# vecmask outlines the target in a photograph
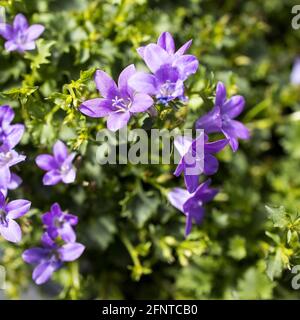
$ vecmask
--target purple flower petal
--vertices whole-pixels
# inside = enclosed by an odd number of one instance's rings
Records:
[[[185,53],[190,47],[192,43],[192,40],[190,40],[187,42],[177,50],[175,54],[176,56],[180,56],[184,54],[185,54]]]
[[[59,232],[61,236],[64,241],[69,243],[70,242],[72,243],[76,241],[76,235],[73,229],[69,224],[65,223],[62,228],[61,228]]]
[[[31,25],[26,31],[27,41],[29,42],[35,40],[44,32],[45,28],[43,25],[37,24],[33,24],[35,25]]]
[[[227,139],[222,139],[220,140],[208,143],[205,143],[204,147],[205,149],[205,153],[216,153],[220,151],[228,144],[229,140]]]
[[[70,214],[65,214],[65,221],[66,221],[72,225],[74,225],[78,224],[78,217],[76,215]]]
[[[216,90],[216,93],[215,106],[222,107],[226,100],[226,88],[224,84],[222,82],[218,82]]]
[[[179,210],[183,212],[184,212],[183,207],[184,204],[191,196],[187,190],[180,188],[173,188],[168,194],[168,199],[173,206]]]
[[[62,211],[60,205],[58,203],[54,203],[51,207],[51,214],[53,214],[53,215],[58,217],[62,215]]]
[[[186,238],[189,235],[192,229],[192,215],[188,213],[186,215],[186,219],[185,234]]]
[[[0,233],[2,237],[11,242],[16,243],[21,241],[22,235],[21,229],[17,222],[16,222],[13,220],[7,218],[6,220],[6,224],[0,224]]]
[[[53,241],[47,232],[46,232],[42,235],[41,240],[42,244],[45,248],[52,249],[56,249],[57,247],[56,243]]]
[[[293,66],[290,78],[290,82],[294,85],[300,85],[300,57],[296,58]]]
[[[156,71],[155,76],[159,84],[164,84],[167,82],[176,83],[180,78],[180,74],[177,68],[170,65],[164,65]]]
[[[16,219],[24,215],[29,211],[31,206],[31,202],[26,200],[20,199],[21,200],[16,200],[9,202],[6,206],[6,210],[7,214],[6,217],[10,219]]]
[[[20,124],[14,124],[16,125],[11,125],[9,129],[8,128],[7,136],[4,143],[5,147],[9,149],[13,149],[20,141],[24,133],[25,129],[24,125]]]
[[[130,112],[128,111],[126,112],[117,112],[110,114],[107,120],[107,128],[112,131],[114,132],[126,126],[130,118]]]
[[[136,93],[134,96],[131,107],[130,108],[130,112],[133,113],[144,112],[150,108],[153,104],[154,103],[152,98],[149,95],[141,93]]]
[[[19,46],[19,51],[24,52],[22,51],[30,50],[34,50],[36,47],[36,45],[34,41],[30,41],[28,42],[27,42]]]
[[[7,188],[7,186],[9,183],[11,179],[11,174],[9,169],[8,166],[3,166],[5,167],[0,168],[0,187],[5,188]]]
[[[186,173],[185,172],[184,178],[185,184],[189,193],[193,193],[197,188],[199,185],[199,175],[189,175]]]
[[[64,245],[59,249],[58,248],[58,252],[62,261],[73,261],[79,258],[83,252],[85,248],[84,245],[83,245],[79,243],[68,243]]]
[[[13,24],[14,31],[22,31],[28,28],[28,22],[26,18],[23,14],[17,14],[14,19]]]
[[[172,36],[169,32],[163,32],[159,37],[157,42],[157,46],[158,45],[170,54],[174,54],[175,50],[175,45],[174,40]]]
[[[3,23],[1,23],[0,26],[0,34],[4,39],[8,40],[12,38],[13,36],[13,29],[11,25]]]
[[[118,81],[118,87],[120,91],[122,97],[132,97],[134,92],[133,90],[128,84],[129,79],[133,76],[136,72],[135,66],[132,64],[128,66],[120,73]]]
[[[4,106],[0,106],[0,124],[3,130],[4,129],[8,129],[10,124],[14,118],[15,114],[13,110],[10,106],[6,105],[2,105]]]
[[[22,182],[22,179],[17,175],[13,173],[11,173],[11,179],[8,185],[8,189],[13,190],[14,190],[20,186]]]
[[[109,99],[113,99],[117,96],[119,96],[119,91],[115,82],[114,81],[108,74],[101,70],[97,70],[95,76],[95,82],[98,90],[103,97]]]
[[[159,46],[155,44],[150,44],[146,46],[144,54],[144,58],[145,62],[150,70],[154,73],[162,66],[171,62],[169,54],[163,49]]]
[[[62,177],[60,171],[56,170],[53,170],[46,173],[43,178],[43,184],[48,186],[50,185],[54,185],[58,183],[62,180]]]
[[[22,255],[23,260],[27,263],[32,264],[38,264],[45,260],[49,254],[49,249],[48,249],[36,247],[24,251]]]
[[[53,151],[54,157],[56,161],[58,164],[62,164],[68,156],[68,150],[66,146],[62,141],[58,140],[54,145],[53,147]]]
[[[74,152],[73,152],[69,154],[63,163],[63,166],[70,166],[75,158],[76,157],[76,153]]]
[[[5,205],[6,201],[5,203],[5,197],[3,193],[1,191],[0,194],[0,210],[4,210]]]
[[[43,170],[48,171],[56,169],[58,169],[58,165],[57,165],[56,161],[52,155],[44,154],[37,156],[36,160],[35,161],[38,167],[42,169]]]
[[[10,167],[15,165],[19,163],[24,161],[26,158],[26,156],[18,154],[16,151],[12,150],[8,151],[8,152],[10,159],[8,163],[7,161],[7,165]]]
[[[240,115],[240,114],[243,110],[244,109],[245,101],[244,97],[242,96],[237,95],[232,97],[224,103],[223,107],[222,108],[222,113],[225,113],[228,117],[232,119]]]
[[[196,129],[203,129],[208,133],[219,132],[221,131],[222,123],[221,115],[219,107],[214,107],[212,111],[209,112],[205,115],[199,118],[196,122]]]
[[[222,131],[226,137],[230,140],[229,142],[234,152],[237,151],[238,147],[238,143],[237,138],[244,139],[249,139],[250,137],[250,132],[248,128],[245,125],[238,121],[234,120],[230,120],[223,124]]]
[[[199,65],[199,62],[195,56],[191,55],[181,55],[183,56],[179,56],[173,63],[173,65],[177,67],[180,71],[181,76],[182,80],[186,80],[190,75],[196,73],[197,70]]]
[[[155,95],[157,91],[156,78],[152,75],[142,72],[138,72],[130,78],[128,83],[132,88],[138,92],[147,94],[151,95]]]
[[[206,203],[212,200],[218,192],[218,190],[213,188],[209,188],[209,187],[211,183],[211,179],[208,179],[208,180],[201,184],[197,189],[194,194],[194,199],[198,200],[199,199],[204,203]]]
[[[193,140],[192,137],[186,136],[177,136],[174,140],[174,145],[177,150],[179,153],[181,157],[182,157],[188,153],[192,145]]]
[[[6,41],[4,47],[5,45],[5,49],[8,53],[9,52],[13,51],[18,50],[19,46],[12,40],[8,40],[10,41]]]
[[[178,177],[179,176],[180,176],[183,171],[185,166],[184,167],[184,163],[183,159],[182,159],[176,168],[173,174]]]
[[[204,174],[208,176],[211,175],[215,174],[218,170],[219,165],[218,161],[215,157],[208,153],[205,154],[204,163]]]
[[[105,117],[115,110],[115,109],[112,105],[112,101],[109,99],[95,98],[97,99],[86,100],[88,101],[83,102],[79,108],[79,111],[85,115],[94,118]]]
[[[143,47],[140,47],[136,49],[141,58],[144,59],[144,54],[145,46],[141,46]]]
[[[61,264],[58,262],[53,262],[47,261],[40,264],[34,269],[32,277],[36,284],[39,285],[40,285],[48,281],[51,277],[53,273],[54,272],[61,267]]]
[[[66,174],[62,174],[62,181],[67,184],[72,183],[75,181],[76,177],[76,172],[74,168],[70,169]]]

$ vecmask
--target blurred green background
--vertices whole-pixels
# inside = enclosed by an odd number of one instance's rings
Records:
[[[10,198],[23,197],[32,201],[34,209],[22,220],[23,240],[19,246],[0,239],[0,264],[7,268],[6,298],[18,298],[32,286],[41,298],[78,299],[146,298],[151,299],[245,299],[300,298],[300,292],[291,287],[291,268],[300,263],[300,220],[298,216],[300,201],[300,87],[289,84],[293,61],[300,52],[300,31],[291,27],[293,1],[285,0],[262,1],[148,0],[90,0],[9,0],[0,2],[5,8],[8,21],[21,11],[33,23],[42,23],[47,28],[38,44],[38,50],[21,55],[5,53],[1,39],[0,50],[0,104],[8,103],[15,108],[16,120],[26,124],[27,131],[18,150],[25,153],[29,159],[17,169],[24,181],[19,189],[10,193]],[[106,126],[104,121],[86,119],[76,110],[83,100],[98,96],[92,79],[95,68],[102,69],[115,76],[128,64],[135,63],[138,68],[143,68],[143,63],[134,49],[146,43],[154,42],[162,31],[168,31],[174,35],[178,47],[191,38],[193,42],[190,52],[200,58],[199,72],[187,83],[190,100],[188,108],[171,116],[180,119],[186,117],[185,126],[191,128],[195,120],[211,108],[216,83],[220,80],[225,82],[230,95],[241,94],[246,97],[246,109],[240,118],[252,131],[252,139],[241,143],[240,149],[234,155],[228,147],[218,155],[220,162],[219,172],[213,177],[213,184],[221,190],[215,200],[208,205],[204,224],[195,228],[188,238],[184,239],[184,216],[168,203],[165,193],[171,187],[183,185],[183,181],[172,175],[173,166],[118,165],[100,166],[96,163],[96,131]],[[46,212],[53,202],[59,202],[63,208],[80,216],[77,230],[79,241],[86,245],[86,251],[79,260],[56,272],[52,282],[38,288],[31,279],[32,267],[22,262],[21,255],[26,248],[38,245],[42,232],[40,214]],[[75,163],[78,169],[77,183],[70,186],[60,185],[50,188],[41,186],[42,173],[34,164],[34,159],[40,152],[49,152],[57,137],[64,140],[79,153]],[[172,127],[169,119],[163,122],[166,128]]]

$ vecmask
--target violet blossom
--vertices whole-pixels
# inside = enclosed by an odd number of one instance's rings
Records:
[[[24,215],[30,210],[31,202],[26,200],[20,199],[21,200],[16,200],[6,203],[5,197],[0,191],[0,235],[8,241],[16,243],[21,241],[22,235],[21,229],[15,219],[19,218]]]
[[[79,258],[85,249],[84,245],[75,242],[71,243],[67,243],[59,246],[51,239],[46,232],[42,237],[41,241],[42,247],[35,247],[24,251],[22,255],[23,260],[27,263],[35,265],[32,276],[33,279],[37,285],[41,285],[49,280],[54,272],[63,266],[64,262],[74,261]]]
[[[39,24],[33,24],[30,27],[26,18],[23,14],[17,14],[15,17],[12,25],[4,23],[0,23],[0,35],[6,40],[5,45],[5,50],[9,52],[13,51],[17,51],[21,53],[27,50],[33,50],[36,46],[35,41],[44,31],[45,27]]]
[[[153,105],[153,101],[151,97],[144,93],[136,93],[128,84],[128,79],[136,73],[135,66],[132,64],[125,68],[121,73],[118,80],[118,86],[115,82],[108,74],[101,70],[97,70],[95,76],[95,82],[98,90],[103,98],[98,98],[85,101],[79,108],[80,111],[87,116],[95,118],[108,117],[107,124],[108,129],[112,131],[116,131],[127,125],[132,115],[141,112],[145,112]]]
[[[0,151],[7,151],[14,148],[20,141],[23,135],[24,131],[24,125],[20,124],[11,124],[12,120],[13,120],[15,115],[14,112],[11,107],[7,105],[2,105],[4,106],[0,106]]]
[[[167,52],[172,60],[174,60],[178,57],[183,56],[185,53],[190,47],[192,43],[192,40],[190,40],[183,45],[176,51],[175,46],[175,42],[172,36],[169,32],[162,32],[157,41],[157,45],[159,46]],[[143,46],[139,48],[138,47],[137,51],[142,58],[144,59],[144,54],[146,46]]]
[[[9,186],[15,185],[15,183],[19,183],[21,179],[11,173],[10,168],[15,165],[25,160],[26,156],[18,154],[15,150],[10,150],[8,151],[0,152],[0,189],[6,190],[11,188]]]
[[[13,173],[10,172],[10,181],[9,179],[8,183],[4,183],[4,185],[0,186],[0,191],[4,196],[8,196],[7,195],[8,190],[14,190],[18,188],[21,185],[22,181],[22,180],[17,174]]]
[[[218,189],[209,188],[211,181],[210,179],[203,183],[196,189],[194,193],[190,194],[187,190],[180,188],[175,188],[171,190],[168,194],[168,198],[170,202],[174,207],[183,212],[186,217],[186,222],[185,235],[187,236],[191,231],[193,222],[199,225],[202,221],[204,216],[205,210],[203,205],[208,202],[212,200],[218,192]]]
[[[62,181],[62,182],[66,184],[73,183],[76,177],[76,172],[75,168],[72,163],[76,155],[75,153],[68,153],[68,150],[66,146],[62,141],[58,140],[53,147],[53,155],[48,154],[44,154],[40,155],[36,158],[36,162],[37,166],[43,170],[47,171],[43,178],[43,185],[54,185]]]
[[[245,125],[240,122],[233,119],[240,115],[244,108],[245,100],[242,96],[237,95],[230,98],[231,99],[226,99],[226,89],[223,83],[219,82],[217,85],[216,94],[215,105],[213,109],[205,115],[198,119],[196,123],[196,129],[204,129],[206,133],[222,132],[229,141],[230,146],[234,152],[237,151],[239,144],[237,139],[249,139],[250,133],[248,129]]]
[[[51,207],[50,211],[46,213],[42,216],[42,220],[45,226],[46,226],[46,230],[50,237],[54,240],[59,236],[66,242],[75,242],[76,238],[76,235],[73,228],[78,222],[78,217],[74,215],[62,212],[61,208],[58,203],[54,203]]]
[[[196,57],[192,55],[186,55],[184,54],[191,44],[190,40],[177,51],[175,51],[175,46],[173,38],[169,33],[165,32],[159,37],[157,45],[152,43],[144,47],[138,49],[139,54],[141,55],[149,69],[153,74],[142,72],[138,72],[130,78],[129,83],[137,92],[142,92],[156,97],[159,102],[163,104],[167,104],[171,101],[177,98],[181,100],[186,100],[184,93],[184,82],[189,76],[197,71],[199,63]]]
[[[181,158],[177,167],[174,173],[174,175],[178,177],[184,171],[184,178],[187,189],[190,193],[194,192],[197,188],[199,184],[199,177],[202,172],[206,175],[212,175],[216,173],[218,169],[219,164],[217,158],[212,155],[220,151],[228,144],[228,140],[224,139],[212,142],[208,142],[208,136],[203,133],[201,133],[197,138],[193,140],[192,137],[179,136],[175,139],[174,144],[179,153]]]
[[[292,71],[290,76],[290,80],[292,84],[296,85],[300,85],[300,57],[296,58],[294,63]]]

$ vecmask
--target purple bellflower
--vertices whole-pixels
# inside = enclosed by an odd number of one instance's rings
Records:
[[[24,125],[20,124],[16,124],[12,125],[11,123],[14,118],[15,115],[13,110],[7,105],[3,105],[5,106],[0,106],[0,151],[7,151],[14,148],[20,141],[23,135],[24,131]]]
[[[76,215],[69,214],[62,212],[61,208],[58,203],[54,203],[51,207],[50,211],[46,213],[42,216],[42,220],[45,226],[46,226],[46,230],[50,237],[54,240],[59,236],[66,242],[76,242],[76,235],[72,227],[78,223],[78,219]]]
[[[0,24],[0,35],[6,40],[5,45],[5,50],[9,52],[13,51],[17,51],[21,53],[27,50],[31,50],[35,49],[36,45],[35,44],[35,40],[43,33],[45,28],[41,24],[36,24],[29,26],[28,22],[26,18],[23,14],[19,14],[15,16],[15,17],[12,25],[3,23]]]
[[[107,124],[108,129],[112,131],[116,131],[126,126],[133,114],[146,111],[153,105],[153,101],[151,97],[144,93],[136,93],[128,84],[128,79],[136,73],[135,66],[132,64],[125,68],[121,73],[118,80],[118,86],[115,82],[108,74],[100,70],[96,70],[95,81],[98,90],[103,98],[97,98],[83,102],[79,109],[84,114],[90,117],[98,118],[101,117],[108,117]]]
[[[172,60],[174,60],[179,57],[183,56],[187,59],[185,55],[184,55],[185,53],[190,47],[192,43],[192,39],[187,42],[176,51],[175,44],[175,42],[172,36],[169,32],[163,32],[159,37],[157,41],[157,45],[159,46],[167,52]],[[145,46],[138,48],[137,51],[142,58],[144,59],[145,55],[144,54],[146,46]]]
[[[61,246],[57,245],[49,236],[46,232],[42,237],[41,244],[42,242],[42,247],[36,247],[26,250],[22,255],[23,260],[27,263],[32,264],[36,266],[33,272],[32,277],[36,284],[40,285],[46,282],[51,278],[53,273],[57,270],[62,267],[64,262],[73,261],[79,258],[83,252],[85,248],[82,244],[74,242],[72,243],[67,243]]]
[[[66,184],[73,183],[76,177],[76,171],[72,163],[76,155],[75,153],[68,154],[68,150],[66,146],[62,141],[58,140],[53,147],[53,155],[45,154],[40,155],[36,158],[36,162],[37,166],[43,170],[47,171],[43,178],[43,185],[54,185],[62,181],[62,182]]]
[[[239,121],[233,120],[235,118],[243,111],[244,107],[245,101],[243,97],[238,95],[234,96],[227,100],[226,97],[226,89],[223,83],[219,82],[217,86],[216,95],[215,105],[213,109],[208,113],[197,120],[196,125],[196,129],[204,129],[206,133],[222,132],[229,141],[230,146],[234,152],[237,151],[239,145],[238,138],[243,139],[250,139],[250,133],[247,127]]]
[[[19,155],[16,151],[12,150],[8,150],[10,151],[1,152],[0,150],[0,188],[6,190],[6,189],[10,189],[9,186],[15,185],[16,182],[20,181],[20,178],[16,176],[11,173],[10,168],[11,167],[25,160],[26,158],[25,156],[21,155]]]
[[[196,57],[192,55],[186,55],[184,54],[191,44],[191,41],[188,42],[175,52],[175,46],[173,38],[168,32],[163,32],[159,38],[157,44],[152,43],[138,49],[138,53],[141,55],[149,69],[154,74],[150,74],[143,72],[137,72],[129,81],[129,85],[133,87],[138,92],[143,92],[156,97],[156,98],[160,103],[165,104],[177,98],[182,100],[186,100],[184,93],[184,82],[189,76],[197,71],[199,63]]]
[[[10,179],[10,180],[6,185],[0,186],[0,192],[5,196],[7,196],[7,191],[10,190],[14,190],[18,188],[21,184],[22,183],[22,179],[17,175],[14,173],[10,173],[11,178]]]
[[[186,222],[185,235],[187,236],[191,231],[192,227],[192,223],[200,224],[203,219],[205,211],[203,205],[208,202],[212,200],[218,192],[218,189],[209,188],[211,181],[210,179],[198,186],[195,192],[191,194],[187,190],[180,188],[175,188],[170,191],[168,195],[168,199],[173,206],[185,214],[186,218]]]
[[[297,57],[295,61],[293,67],[290,78],[291,83],[295,85],[300,85],[300,57]]]
[[[17,222],[15,222],[15,219],[19,218],[24,215],[30,210],[31,202],[24,200],[16,200],[6,203],[4,195],[0,192],[0,235],[8,241],[16,243],[21,241],[22,235],[21,229]]]
[[[187,189],[190,193],[194,192],[197,188],[199,184],[199,177],[202,172],[206,175],[212,175],[216,173],[218,169],[219,165],[218,161],[216,157],[212,155],[220,151],[228,144],[228,140],[224,139],[213,142],[208,142],[208,137],[205,133],[201,133],[197,138],[193,140],[192,137],[179,136],[175,139],[174,144],[179,153],[181,158],[177,167],[174,173],[174,175],[178,177],[184,171],[184,176],[185,184]],[[204,138],[202,135],[204,134]]]

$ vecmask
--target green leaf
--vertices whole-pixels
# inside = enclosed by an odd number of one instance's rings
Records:
[[[241,299],[269,299],[272,297],[272,293],[275,283],[270,281],[264,273],[255,267],[251,267],[245,272],[243,276],[238,282],[238,297]]]
[[[36,41],[37,50],[35,52],[31,52],[27,51],[24,56],[27,59],[31,61],[31,68],[34,70],[39,69],[42,64],[46,64],[50,63],[49,59],[48,59],[51,55],[50,49],[56,44],[56,41],[50,41],[46,42],[44,39],[40,39]]]
[[[273,222],[275,227],[284,228],[285,228],[289,221],[287,217],[286,211],[284,207],[283,206],[277,207],[279,208],[274,208],[267,206],[265,206],[266,209],[269,215],[269,217]]]

